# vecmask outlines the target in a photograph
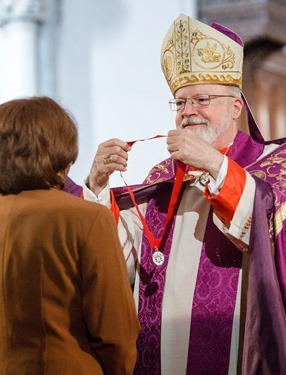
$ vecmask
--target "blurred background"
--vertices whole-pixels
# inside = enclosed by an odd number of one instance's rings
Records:
[[[244,80],[243,88],[265,140],[286,136],[286,13],[285,0],[178,0],[174,1],[156,0],[0,0],[0,102],[24,96],[39,95],[51,96],[72,113],[77,121],[79,132],[79,156],[69,175],[80,185],[88,174],[98,144],[110,138],[116,137],[128,141],[153,137],[158,134],[166,135],[169,129],[174,128],[174,114],[169,110],[168,101],[171,95],[160,66],[161,45],[165,34],[173,21],[181,12],[210,24],[214,22],[223,24],[238,33],[245,42]],[[129,185],[141,182],[153,165],[167,157],[165,138],[158,139],[136,143],[129,155],[129,166],[123,177]],[[114,173],[111,180],[112,187],[124,184],[119,174]],[[243,117],[241,126],[245,131],[245,121]]]

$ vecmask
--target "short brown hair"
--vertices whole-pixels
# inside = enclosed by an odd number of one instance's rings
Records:
[[[18,193],[23,190],[46,189],[57,186],[62,188],[64,181],[57,173],[65,170],[69,165],[74,163],[77,157],[78,151],[78,136],[76,124],[70,113],[49,97],[32,97],[12,100],[0,105],[0,194],[13,194]]]

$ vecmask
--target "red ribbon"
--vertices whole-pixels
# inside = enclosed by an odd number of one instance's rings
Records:
[[[132,147],[134,143],[141,141],[151,140],[164,137],[168,137],[165,135],[158,135],[148,138],[131,141],[126,142],[128,143],[130,147]]]
[[[121,172],[121,176],[126,186],[127,190],[141,220],[143,227],[145,231],[150,245],[153,250],[158,250],[160,246],[174,212],[175,206],[176,205],[183,181],[186,168],[185,164],[179,161],[174,185],[173,186],[172,192],[168,208],[167,215],[162,234],[159,238],[155,238],[155,237],[151,232],[148,226],[144,217],[140,211],[135,199],[133,192],[124,179]],[[132,141],[126,142],[132,147],[135,142],[141,141],[150,140],[163,137],[167,137],[164,135],[156,135],[156,136],[149,138]]]

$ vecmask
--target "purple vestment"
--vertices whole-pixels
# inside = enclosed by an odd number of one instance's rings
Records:
[[[286,200],[285,174],[286,166],[286,143],[282,144],[278,149],[259,161],[256,160],[263,153],[264,144],[256,142],[249,136],[239,131],[228,156],[250,172],[257,182],[253,220],[251,231],[246,313],[243,315],[245,330],[241,334],[240,358],[237,369],[244,375],[261,374],[279,374],[286,373],[286,275],[285,210],[283,215],[279,211]],[[241,266],[241,254],[213,224],[211,209],[206,229],[193,303],[187,374],[210,374],[222,375],[228,373],[229,354],[232,324],[238,280],[238,273]],[[163,267],[155,267],[151,260],[150,246],[144,233],[140,265],[140,277],[139,316],[142,328],[138,343],[138,361],[134,374],[160,374],[160,343],[161,311],[166,269],[171,246],[175,217],[162,244],[166,262]],[[155,238],[161,234],[165,220],[175,169],[171,160],[167,160],[153,168],[143,185],[132,186],[138,204],[143,199],[149,202],[146,214],[146,221]],[[125,208],[132,204],[124,188],[114,189],[119,206]],[[219,303],[214,313],[212,296],[214,292]],[[206,288],[204,275],[212,275],[212,279]]]
[[[78,185],[72,180],[68,177],[67,178],[65,181],[64,187],[63,190],[64,191],[73,195],[80,197],[82,192],[82,187]]]

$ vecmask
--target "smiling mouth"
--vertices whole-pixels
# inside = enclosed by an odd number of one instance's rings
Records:
[[[190,127],[194,127],[199,126],[206,125],[206,124],[202,122],[203,123],[190,123],[182,124],[182,128]]]

